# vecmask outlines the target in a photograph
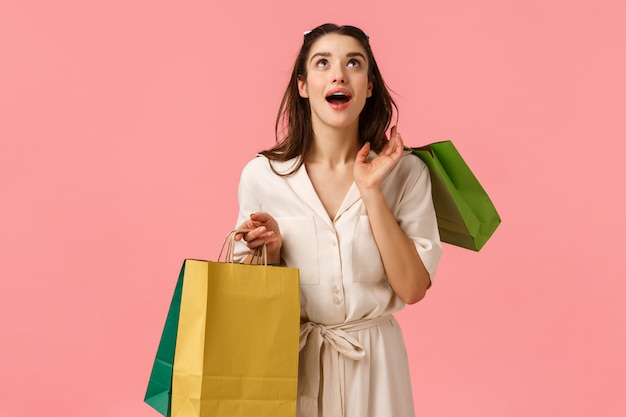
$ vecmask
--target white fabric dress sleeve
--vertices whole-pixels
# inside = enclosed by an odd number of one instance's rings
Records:
[[[261,173],[257,172],[256,164],[258,163],[256,158],[247,164],[243,169],[241,175],[238,190],[239,211],[235,227],[237,227],[249,218],[250,214],[261,211],[261,205],[257,193],[259,188],[255,186],[254,181]],[[234,261],[239,263],[243,261],[249,253],[249,249],[244,241],[242,240],[235,244]]]
[[[437,266],[442,254],[442,249],[434,207],[432,199],[430,175],[427,167],[420,159],[413,155],[405,155],[399,168],[407,170],[405,186],[396,209],[396,218],[401,228],[414,243],[423,263],[429,274],[432,281],[436,273]]]

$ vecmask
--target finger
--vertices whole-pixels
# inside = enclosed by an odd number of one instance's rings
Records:
[[[265,243],[263,240],[257,239],[252,241],[247,241],[246,243],[248,247],[248,248],[253,249],[260,247]]]
[[[395,150],[394,155],[398,157],[402,155],[404,148],[403,140],[402,139],[400,134],[398,133],[397,132],[394,136]]]
[[[390,141],[386,139],[378,155],[388,155],[390,151]]]
[[[253,249],[265,245],[270,246],[279,242],[278,237],[275,232],[271,231],[262,234],[253,239],[250,239],[246,241],[248,247]]]
[[[390,141],[392,145],[392,150],[391,154],[395,157],[397,155],[402,153],[404,146],[400,133],[397,130],[397,126],[393,126],[391,130]]]
[[[252,228],[247,232],[243,233],[243,239],[248,243],[255,240],[259,239],[266,231],[266,230],[265,226],[259,226],[261,227],[256,227]]]
[[[236,230],[246,230],[253,229],[255,226],[252,225],[250,220],[246,220],[248,221],[245,221],[236,228]],[[239,232],[235,234],[234,238],[236,241],[240,241],[244,236],[248,232]]]
[[[394,124],[391,129],[387,143],[388,145],[389,150],[389,154],[392,154],[395,149],[395,138],[397,134],[397,128]]]
[[[371,147],[369,142],[366,142],[357,154],[356,161],[358,163],[366,163],[369,152]]]
[[[251,220],[255,227],[259,227],[264,226],[267,231],[272,231],[276,233],[280,233],[278,223],[272,216],[267,213],[258,213],[253,213],[254,220]]]
[[[276,245],[280,242],[278,235],[275,232],[271,231],[264,235],[264,240],[266,245],[269,247]]]
[[[398,140],[396,139],[400,137],[400,134],[397,129],[397,126],[393,126],[391,131],[390,138],[392,140]]]
[[[250,214],[250,218],[255,221],[265,221],[269,218],[270,218],[269,214],[264,212],[256,212]]]

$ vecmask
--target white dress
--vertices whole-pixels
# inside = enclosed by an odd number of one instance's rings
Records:
[[[352,185],[334,219],[329,217],[317,195],[303,165],[292,175],[280,176],[273,172],[268,159],[261,156],[249,162],[242,172],[239,189],[240,212],[237,224],[242,224],[253,212],[267,212],[277,220],[283,240],[281,255],[286,264],[300,269],[301,307],[301,330],[298,417],[413,417],[414,413],[408,361],[400,328],[391,314],[405,306],[388,284],[378,249],[373,238],[366,210],[356,185]],[[414,241],[418,252],[432,279],[442,252],[432,200],[429,172],[425,164],[414,155],[404,155],[383,184],[383,192],[388,205],[405,234]],[[284,162],[270,162],[277,172],[289,172],[296,160]],[[243,259],[248,252],[244,242],[238,242],[235,259]]]

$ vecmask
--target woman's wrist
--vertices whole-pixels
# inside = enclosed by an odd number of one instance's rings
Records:
[[[361,198],[366,206],[373,204],[382,203],[386,204],[383,192],[377,188],[371,188],[367,189],[359,190]]]
[[[278,265],[281,263],[281,259],[280,252],[276,254],[277,253],[269,253],[268,251],[267,258],[267,262],[268,266],[270,264],[274,265],[274,264]]]

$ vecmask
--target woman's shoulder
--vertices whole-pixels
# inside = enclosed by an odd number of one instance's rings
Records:
[[[427,166],[420,158],[415,155],[409,150],[405,150],[396,167],[396,174],[405,177],[418,177],[428,170]]]
[[[255,176],[264,174],[283,175],[292,172],[297,165],[299,158],[295,158],[285,161],[272,160],[261,154],[259,154],[247,163],[244,167],[242,172],[242,176],[246,176],[250,175]]]

